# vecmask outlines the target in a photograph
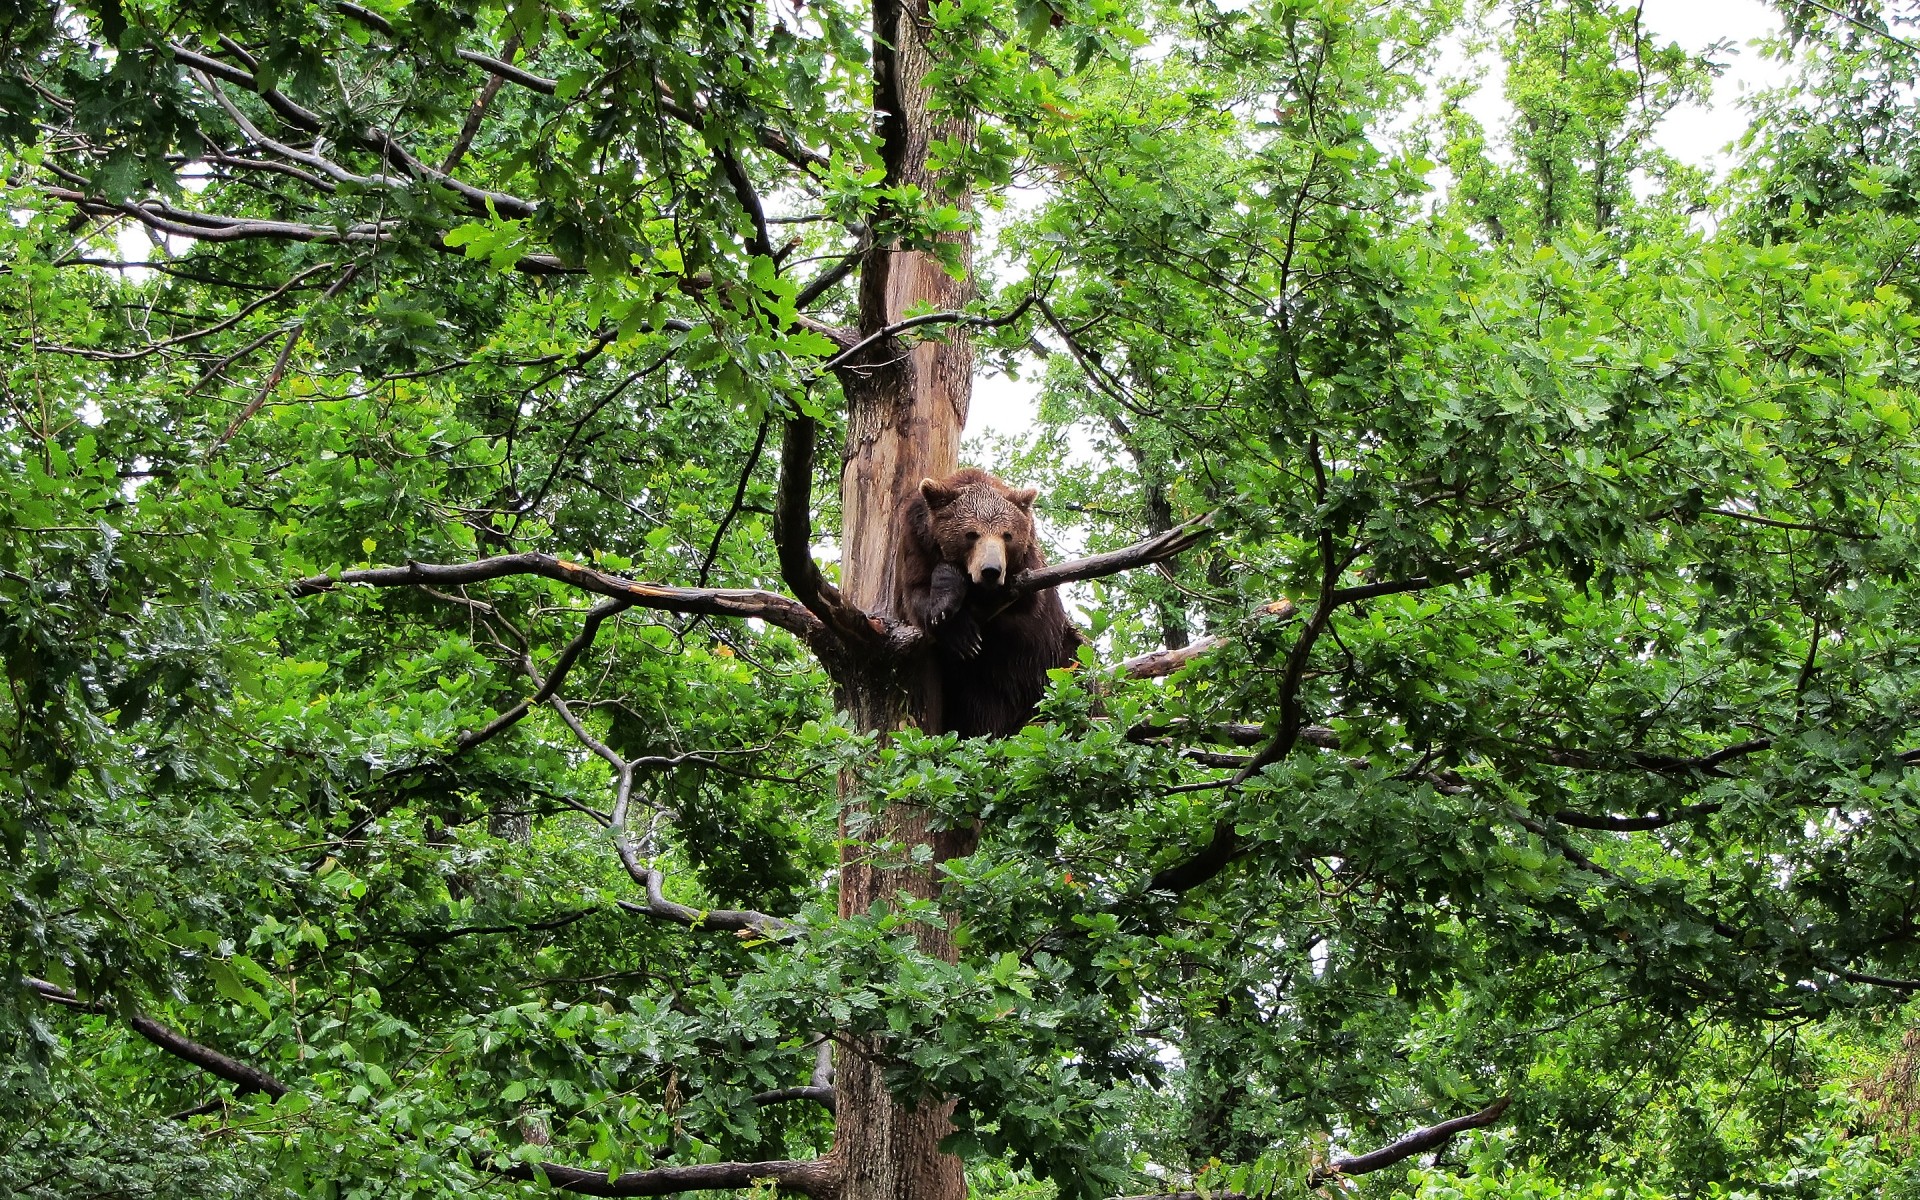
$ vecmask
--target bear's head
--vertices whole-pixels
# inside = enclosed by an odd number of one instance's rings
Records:
[[[924,479],[919,487],[929,507],[931,532],[942,560],[964,567],[971,584],[990,588],[1000,586],[1025,565],[1033,548],[1034,530],[1031,508],[1037,494],[1036,489],[1014,489],[982,481],[968,481],[957,485]]]

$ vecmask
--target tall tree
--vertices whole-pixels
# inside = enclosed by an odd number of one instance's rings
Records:
[[[996,3],[730,5],[104,2],[0,8],[4,387],[0,851],[7,888],[0,1186],[28,1194],[671,1193],[774,1185],[834,1200],[943,1197],[1042,1181],[1068,1197],[1202,1188],[1295,1193],[1476,1145],[1477,1187],[1768,1185],[1844,1159],[1826,1194],[1898,1180],[1894,1157],[1836,1132],[1844,1054],[1920,987],[1913,862],[1920,658],[1916,654],[1911,60],[1852,21],[1799,11],[1809,70],[1799,100],[1765,108],[1746,167],[1723,193],[1661,157],[1650,133],[1710,66],[1647,35],[1633,5],[1523,3],[1491,11],[1517,120],[1505,131],[1421,116],[1424,76],[1468,18],[1457,5]],[[963,741],[927,727],[939,662],[890,609],[895,511],[921,478],[956,465],[977,360],[1043,373],[1042,428],[987,467],[1046,487],[1043,515],[1094,553],[1016,583],[1071,583],[1095,644],[1018,737]]]

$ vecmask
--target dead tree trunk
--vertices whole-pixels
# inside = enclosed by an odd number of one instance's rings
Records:
[[[902,503],[924,478],[954,471],[971,392],[972,354],[964,333],[956,327],[940,340],[924,340],[909,348],[895,338],[883,338],[840,373],[849,410],[842,476],[842,587],[845,600],[870,613],[892,612],[894,524]],[[950,1127],[951,1102],[901,1103],[887,1090],[879,1043],[863,1042],[844,1048],[836,1075],[837,1112],[836,1143],[844,1200],[959,1200],[966,1192],[962,1163],[938,1148]],[[964,122],[930,115],[924,82],[930,62],[919,21],[925,15],[920,0],[874,0],[874,93],[889,187],[914,184],[931,193],[939,186],[926,167],[928,138],[966,133]],[[929,833],[925,813],[905,805],[871,814],[841,855],[840,908],[843,915],[864,912],[902,892],[921,898],[937,894],[937,862],[972,851],[978,837],[970,830]],[[861,336],[882,331],[916,305],[952,310],[963,307],[973,292],[970,271],[957,280],[928,252],[904,248],[883,231],[877,236],[862,265],[859,296]],[[856,667],[842,680],[843,700],[860,729],[882,732],[937,723],[938,669],[929,656],[918,664]],[[931,846],[932,862],[880,861],[874,847],[884,842],[898,847]],[[922,929],[921,949],[952,961],[955,947],[945,930]],[[960,236],[957,248],[970,267],[970,242]]]

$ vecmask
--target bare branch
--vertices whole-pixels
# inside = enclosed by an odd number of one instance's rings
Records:
[[[290,363],[293,351],[312,314],[311,308],[289,328],[286,339],[273,367],[250,403],[234,418],[225,431],[205,452],[209,459],[233,438],[244,424],[263,407],[282,378]],[[355,278],[359,269],[357,264],[351,264],[321,296],[314,307],[324,304],[338,296]]]
[[[757,937],[772,941],[781,941],[793,936],[794,924],[781,918],[750,910],[698,909],[667,900],[662,892],[663,876],[656,868],[643,871],[647,900],[645,906],[626,901],[619,901],[620,907],[628,911],[670,921],[691,928],[712,929]]]
[[[419,585],[452,586],[530,574],[624,601],[637,607],[714,616],[757,617],[815,643],[825,634],[820,619],[795,600],[774,593],[750,589],[683,588],[634,581],[547,554],[529,552],[448,565],[410,563],[402,566],[343,571],[337,576],[315,576],[291,582],[288,592],[297,599],[346,586],[395,587]]]
[[[1018,319],[1035,301],[1037,293],[1029,293],[1020,303],[1006,313],[993,317],[954,311],[925,313],[889,324],[859,339],[840,353],[820,365],[815,374],[820,375],[852,364],[851,370],[860,368],[851,361],[863,351],[877,343],[913,329],[936,324],[957,324],[975,328],[991,328],[1007,325]]]
[[[1635,769],[1666,775],[1703,774],[1723,778],[1731,776],[1720,768],[1721,764],[1731,759],[1769,750],[1773,743],[1771,738],[1756,738],[1727,746],[1707,754],[1689,757],[1634,750],[1610,751],[1590,751],[1575,749],[1525,747],[1536,753],[1540,761],[1549,765],[1596,771]]]
[[[1362,1155],[1338,1159],[1309,1175],[1308,1187],[1318,1187],[1342,1175],[1359,1175],[1379,1170],[1441,1146],[1461,1132],[1491,1125],[1509,1108],[1511,1097],[1503,1097],[1479,1112],[1417,1129],[1384,1147]]]
[[[1216,634],[1197,639],[1183,647],[1162,649],[1125,660],[1120,666],[1130,678],[1140,679],[1165,677],[1174,673],[1199,658],[1233,641],[1232,636]],[[1298,609],[1291,600],[1282,598],[1260,606],[1255,612],[1255,616],[1286,620],[1298,614]]]
[[[855,270],[869,248],[868,239],[863,235],[854,250],[826,269],[802,287],[795,298],[795,308],[799,311],[804,311]],[[850,344],[853,338],[841,339],[842,344]]]
[[[640,862],[640,852],[629,835],[628,822],[637,765],[654,765],[646,760],[627,760],[591,734],[561,697],[551,694],[549,701],[581,743],[616,769],[616,795],[608,823],[619,859],[631,878],[643,885],[646,897],[645,905],[619,900],[619,907],[625,910],[678,923],[690,927],[705,927],[755,936],[778,941],[792,933],[792,922],[750,910],[696,909],[667,900],[662,892],[663,873]]]
[[[276,220],[226,217],[175,208],[158,201],[116,202],[71,189],[43,185],[40,189],[47,197],[69,203],[90,216],[129,217],[158,232],[186,239],[215,242],[274,240],[346,245],[379,244],[392,241],[403,227],[400,221],[363,222],[343,227]],[[528,254],[514,262],[514,270],[531,275],[565,275],[582,273],[551,254]],[[426,240],[431,247],[446,254],[465,257],[465,248],[447,244],[444,231],[433,231]]]
[[[1613,832],[1637,832],[1658,829],[1719,812],[1724,804],[1714,801],[1690,805],[1668,812],[1635,817],[1624,817],[1608,814],[1592,815],[1570,810],[1561,810],[1554,813],[1554,820],[1570,827]]]
[[[541,94],[550,96],[556,93],[557,82],[525,71],[502,59],[465,49],[458,49],[454,52],[458,58],[495,76]],[[396,32],[395,27],[383,16],[359,5],[343,0],[338,5],[339,12],[351,19],[389,38],[393,38]],[[512,55],[511,43],[507,54]]]
[[[763,1181],[772,1181],[778,1188],[822,1200],[834,1200],[840,1192],[840,1169],[833,1158],[800,1161],[784,1160],[748,1163],[732,1162],[666,1167],[625,1173],[611,1180],[606,1169],[589,1170],[555,1164],[519,1164],[491,1170],[504,1177],[531,1182],[545,1181],[556,1189],[582,1195],[610,1197],[662,1196],[697,1190],[744,1189]]]
[[[506,79],[502,74],[490,73],[470,108],[452,147],[444,158],[440,167],[441,172],[449,174],[458,168],[471,146]],[[510,59],[520,46],[520,35],[516,32],[508,36],[503,53]]]
[[[1388,581],[1383,581],[1332,590],[1331,597],[1335,605],[1353,603],[1381,596],[1429,589],[1446,585],[1473,577],[1539,548],[1543,544],[1540,539],[1528,538],[1491,553],[1478,562],[1443,572]]]
[[[1011,580],[1005,590],[1010,603],[1031,593],[1073,582],[1109,576],[1123,571],[1164,561],[1178,555],[1211,535],[1213,515],[1208,514],[1123,548],[1025,572]]]
[[[199,340],[231,329],[260,308],[294,290],[315,274],[333,267],[334,263],[321,263],[308,268],[266,294],[251,301],[232,315],[207,327],[163,339],[140,348],[126,351],[105,351],[81,347],[59,346],[37,346],[40,352],[74,356],[103,361],[129,361],[141,359],[172,347]]]
[[[830,1112],[837,1112],[836,1092],[831,1086],[795,1086],[757,1094],[751,1100],[757,1106],[800,1100],[807,1100],[819,1103]]]

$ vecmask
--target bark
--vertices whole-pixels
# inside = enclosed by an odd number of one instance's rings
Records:
[[[972,357],[964,326],[955,325],[941,338],[907,346],[895,335],[881,336],[838,368],[849,408],[842,474],[841,588],[846,602],[868,613],[887,614],[893,609],[895,516],[923,478],[953,472],[971,395]],[[843,1048],[835,1079],[840,1200],[959,1200],[966,1192],[961,1161],[938,1148],[950,1128],[951,1101],[902,1102],[887,1090],[883,1044],[857,1039]],[[919,1],[874,0],[875,101],[889,186],[916,185],[931,193],[940,186],[925,166],[928,138],[967,133],[963,119],[930,115],[924,82],[931,60],[916,19],[925,15]],[[937,895],[939,861],[970,852],[978,839],[973,829],[934,832],[924,811],[897,806],[856,816],[859,827],[844,828],[839,907],[843,915],[865,911],[903,892],[919,898]],[[864,255],[859,293],[860,334],[867,338],[902,320],[911,307],[960,310],[972,296],[969,240],[955,239],[969,271],[955,280],[932,254],[904,247],[882,233]],[[939,721],[929,698],[939,696],[937,665],[924,651],[906,663],[872,663],[841,678],[842,701],[860,728],[884,732]],[[932,847],[932,863],[876,859],[878,843]],[[924,952],[954,961],[955,952],[949,932],[925,927],[917,932]]]

